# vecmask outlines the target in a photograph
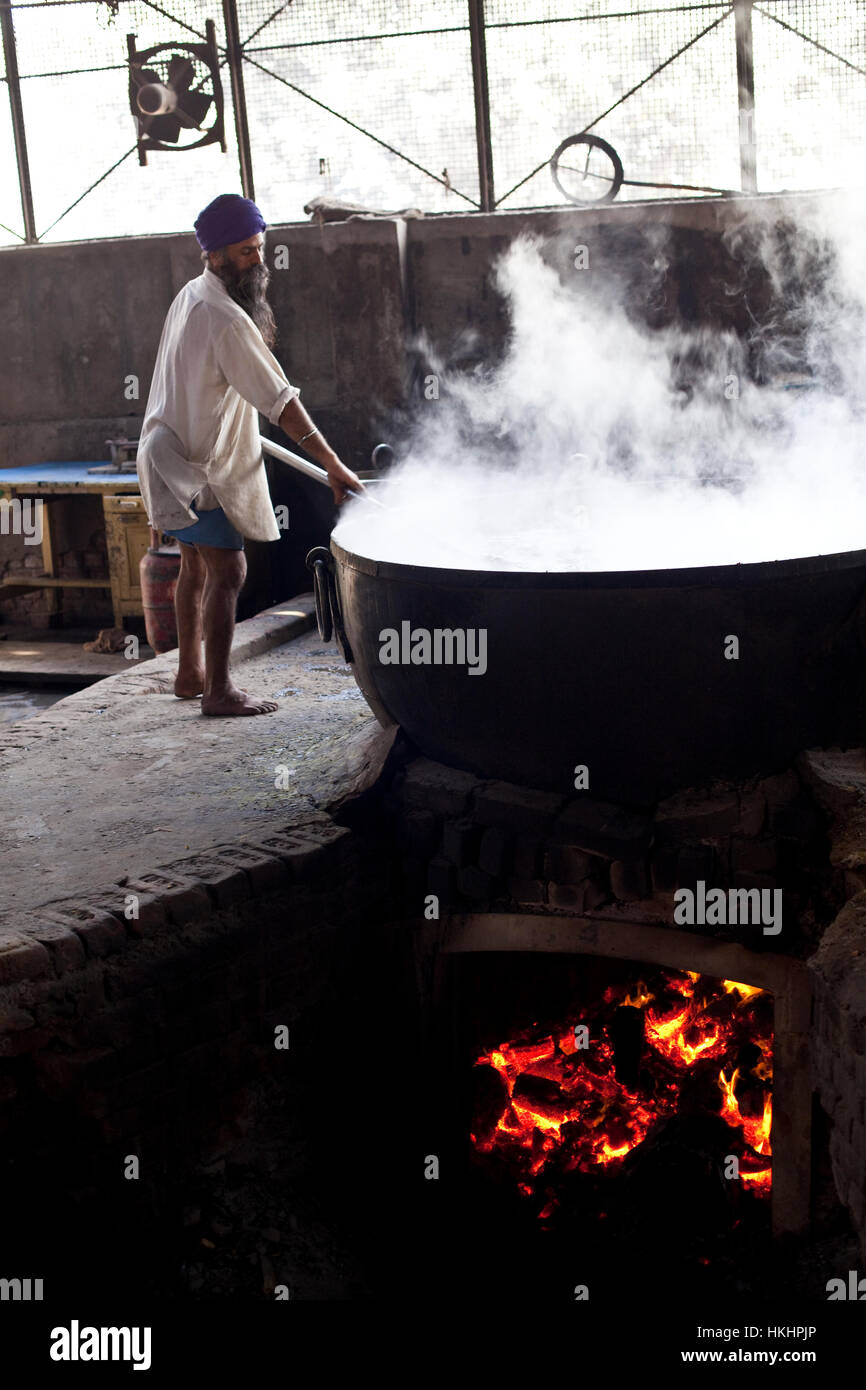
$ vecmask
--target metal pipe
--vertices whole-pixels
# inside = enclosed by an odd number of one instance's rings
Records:
[[[484,11],[484,0],[468,0],[471,55],[475,106],[476,134],[478,157],[480,211],[492,212],[495,208],[491,133]]]
[[[276,458],[330,488],[331,484],[327,472],[319,466],[294,454],[279,444],[260,435],[261,448]],[[376,501],[365,492],[359,493],[351,489],[347,489],[351,496],[363,499],[381,507],[382,503]]]
[[[319,466],[292,453],[281,445],[260,435],[260,442],[263,449],[282,461],[329,487],[330,483],[326,471]]]
[[[244,59],[235,0],[223,0],[223,11],[226,36],[226,51],[230,76],[242,189],[244,196],[254,201],[254,191],[251,149],[242,66]]]
[[[11,0],[0,0],[0,27],[2,31],[6,76],[8,86],[15,148],[26,243],[35,244],[38,240],[36,229],[26,138],[15,37],[11,9]]]
[[[735,0],[735,30],[738,94],[741,183],[743,192],[757,192],[755,116],[755,97],[752,35],[752,14],[753,0]]]

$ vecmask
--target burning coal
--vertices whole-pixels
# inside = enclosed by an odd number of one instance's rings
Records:
[[[527,1197],[546,1196],[538,1216],[547,1218],[558,1203],[557,1188],[571,1173],[621,1172],[626,1158],[659,1135],[667,1120],[683,1114],[720,1118],[729,1128],[716,1159],[730,1169],[734,1157],[740,1182],[764,1198],[771,1190],[772,1039],[770,998],[765,991],[738,982],[713,980],[696,974],[659,971],[652,981],[608,988],[596,1009],[550,1033],[516,1038],[476,1058],[476,1106],[471,1140],[480,1162],[496,1161]]]
[[[556,269],[544,259],[541,241],[517,238],[498,263],[495,280],[511,315],[510,339],[499,365],[467,374],[449,370],[427,349],[436,391],[416,406],[398,466],[374,493],[386,508],[350,502],[335,533],[340,545],[377,559],[439,567],[533,571],[630,570],[752,562],[861,549],[866,479],[860,460],[866,381],[866,281],[857,226],[866,220],[849,200],[843,208],[826,201],[835,229],[804,227],[788,238],[783,255],[772,229],[753,222],[728,237],[744,269],[759,260],[774,285],[778,308],[767,314],[746,343],[731,333],[648,327],[632,320],[625,292],[593,287],[592,272]],[[666,270],[665,250],[647,245],[641,273],[651,280]]]

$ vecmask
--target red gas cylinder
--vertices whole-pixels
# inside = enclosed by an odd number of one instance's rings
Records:
[[[180,568],[180,551],[178,546],[161,546],[159,532],[150,527],[151,544],[140,562],[140,577],[146,632],[148,643],[157,654],[171,650],[178,645],[174,598]]]

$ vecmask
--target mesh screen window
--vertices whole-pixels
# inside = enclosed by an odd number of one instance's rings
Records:
[[[270,222],[306,221],[305,204],[322,194],[381,211],[467,212],[480,203],[468,0],[339,2],[327,0],[237,0],[255,193]],[[37,236],[44,242],[188,230],[201,207],[220,191],[241,191],[222,0],[30,0],[12,7]],[[485,0],[485,32],[495,202],[501,209],[561,205],[567,200],[551,178],[550,157],[564,138],[588,131],[613,145],[624,168],[619,200],[677,196],[667,185],[736,191],[741,185],[734,5],[725,0],[666,5],[656,0]],[[756,0],[752,12],[758,189],[765,191],[836,187],[861,182],[859,152],[866,105],[866,0]],[[154,151],[140,168],[128,95],[126,34],[135,33],[137,48],[204,40],[206,19],[214,20],[221,64],[227,153],[213,145],[188,153]],[[0,243],[14,246],[24,238],[6,68],[0,53]]]

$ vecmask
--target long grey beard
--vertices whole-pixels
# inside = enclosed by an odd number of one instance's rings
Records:
[[[253,266],[239,273],[234,272],[230,265],[222,268],[221,274],[229,294],[247,313],[259,329],[267,347],[272,350],[277,338],[277,332],[275,319],[266,295],[270,274],[266,266]]]

